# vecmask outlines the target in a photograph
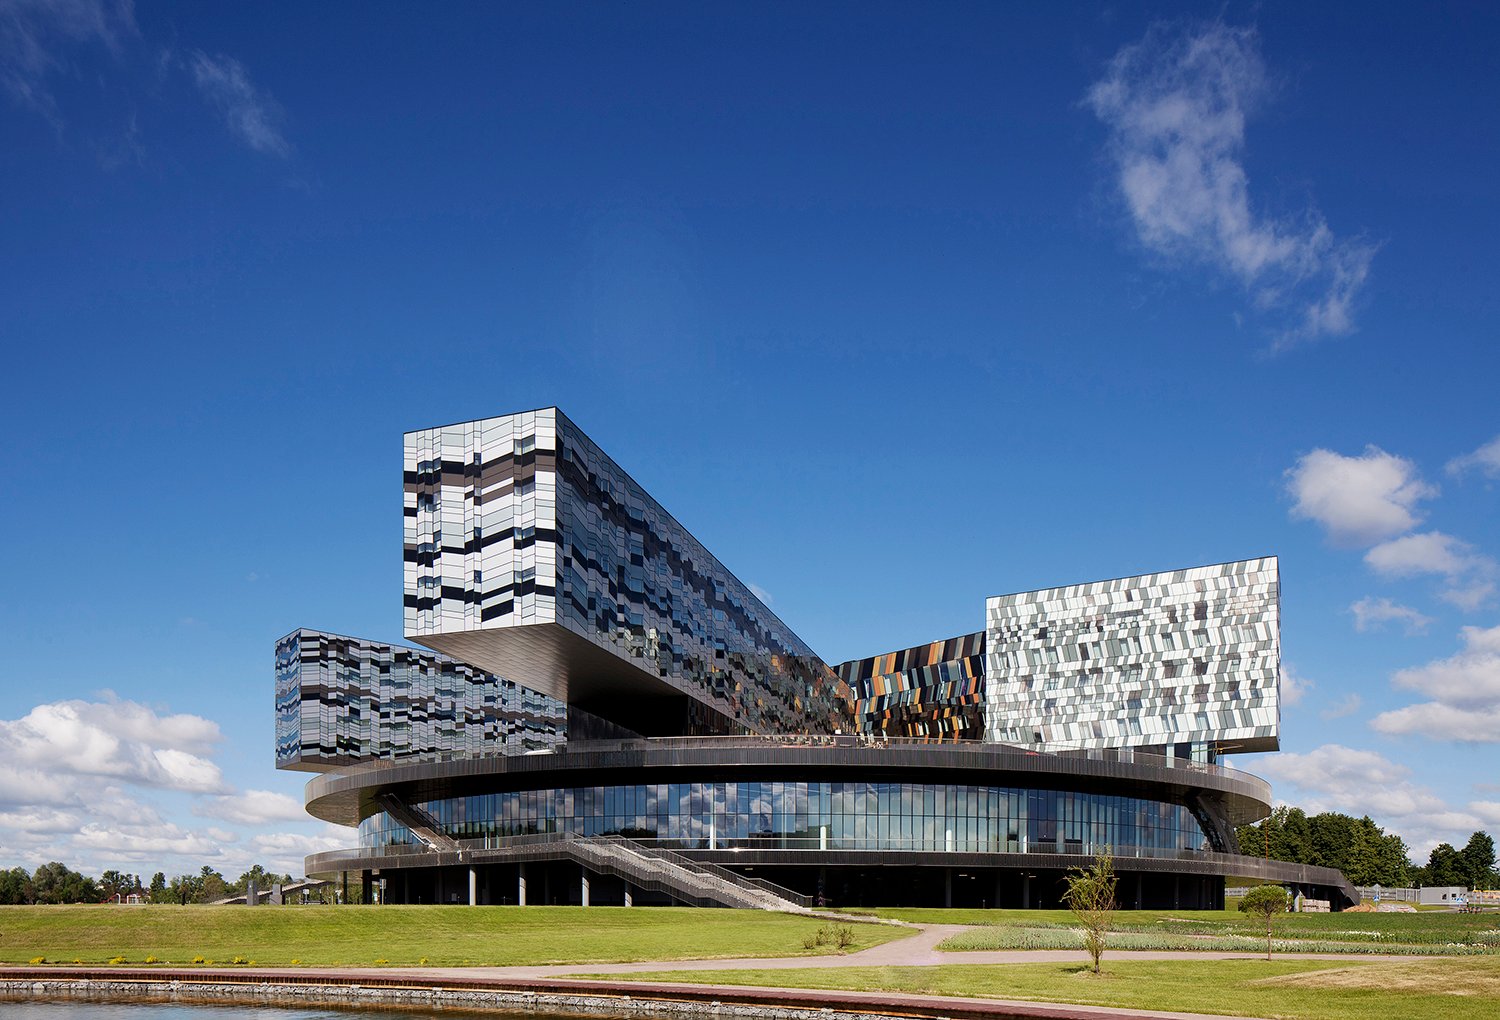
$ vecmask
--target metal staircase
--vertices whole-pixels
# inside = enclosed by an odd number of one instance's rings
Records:
[[[459,843],[441,831],[440,823],[428,813],[415,805],[409,804],[389,792],[382,792],[375,797],[376,804],[389,814],[392,819],[411,830],[429,849],[442,852],[451,852],[460,850]]]
[[[616,836],[569,838],[560,844],[574,860],[591,870],[620,877],[639,887],[664,893],[685,903],[795,912],[807,911],[811,903],[807,897],[771,883],[745,877],[725,868],[693,860],[684,855]]]

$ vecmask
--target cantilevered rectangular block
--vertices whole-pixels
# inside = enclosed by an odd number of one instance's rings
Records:
[[[405,630],[408,638],[641,732],[830,731],[849,727],[844,686],[826,664],[667,512],[556,408],[549,408],[410,433],[405,436]]]
[[[987,600],[986,740],[1054,748],[1193,747],[1193,753],[1276,750],[1279,745],[1279,577],[1276,557],[1264,558],[994,597]]]
[[[278,768],[317,772],[357,762],[429,758],[437,755],[521,752],[551,746],[564,738],[566,719],[565,705],[506,679],[426,651],[300,628],[279,640],[276,647],[276,755]]]

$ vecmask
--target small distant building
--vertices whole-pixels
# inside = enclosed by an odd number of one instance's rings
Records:
[[[1419,904],[1424,905],[1457,905],[1459,900],[1468,894],[1468,888],[1461,886],[1447,886],[1443,887],[1424,887],[1419,890]]]

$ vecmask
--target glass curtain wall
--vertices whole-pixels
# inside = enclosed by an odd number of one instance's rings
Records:
[[[1114,852],[1208,850],[1208,839],[1188,808],[1166,802],[1098,794],[991,786],[884,783],[766,781],[598,786],[500,793],[431,801],[419,805],[455,840],[485,840],[534,834],[619,835],[687,849],[892,850],[1090,854],[1107,847]],[[364,820],[359,829],[363,848],[418,843],[410,831],[382,812]]]

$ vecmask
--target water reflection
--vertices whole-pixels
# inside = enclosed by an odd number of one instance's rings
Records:
[[[156,1003],[107,1003],[83,1000],[63,1001],[8,1001],[0,998],[0,1014],[7,1020],[164,1020],[422,1020],[427,1017],[448,1020],[495,1020],[499,1017],[526,1017],[530,1020],[578,1020],[582,1018],[554,1014],[423,1008],[402,1011],[389,1008],[271,1007],[260,1005]]]

